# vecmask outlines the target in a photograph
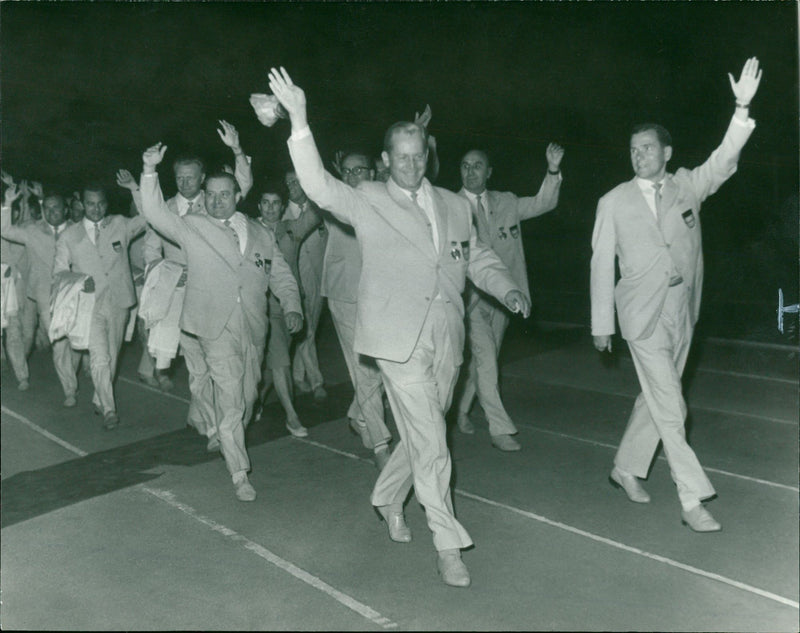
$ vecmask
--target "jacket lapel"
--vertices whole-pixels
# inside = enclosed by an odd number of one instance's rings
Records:
[[[399,209],[389,209],[388,213],[382,214],[383,219],[416,248],[427,257],[436,257],[433,239],[424,217],[424,211],[413,204],[409,197],[390,181],[386,186],[387,194]]]
[[[438,232],[439,254],[446,251],[448,247],[447,241],[448,231],[448,218],[447,207],[441,195],[437,192],[435,188],[430,187],[431,195],[433,202],[434,213],[436,220]]]
[[[636,213],[648,219],[646,221],[650,222],[657,226],[658,226],[658,222],[655,216],[647,202],[642,191],[637,182],[635,176],[629,183],[629,189],[628,194],[630,198],[630,203],[632,207],[636,208]]]

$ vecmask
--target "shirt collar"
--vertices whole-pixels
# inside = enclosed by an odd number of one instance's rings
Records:
[[[647,179],[641,178],[637,176],[635,179],[637,184],[642,192],[649,195],[654,195],[654,181]],[[662,185],[662,189],[666,178],[666,176],[657,182]]]

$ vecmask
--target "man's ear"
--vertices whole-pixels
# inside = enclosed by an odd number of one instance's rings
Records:
[[[487,182],[491,177],[492,173],[492,168],[490,165],[487,169],[487,174],[486,178]]]
[[[386,167],[390,167],[389,156],[387,152],[386,151],[382,151],[381,156],[383,162]]]
[[[236,205],[238,205],[242,198],[242,196],[241,192],[237,192],[235,195],[235,201]]]
[[[664,150],[665,158],[665,162],[667,162],[671,159],[672,155],[672,147],[670,146],[666,146]]]

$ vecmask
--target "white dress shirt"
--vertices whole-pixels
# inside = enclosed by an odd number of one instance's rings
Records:
[[[248,233],[247,221],[246,216],[237,210],[228,220],[231,228],[233,228],[238,238],[240,254],[244,254],[247,245]],[[224,220],[218,220],[223,226],[226,221]]]
[[[96,223],[90,220],[85,216],[82,221],[91,242],[96,246],[95,235],[95,227],[97,227],[98,231],[103,220],[102,219]]]

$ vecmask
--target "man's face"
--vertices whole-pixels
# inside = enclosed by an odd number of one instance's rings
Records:
[[[460,167],[461,178],[463,187],[468,191],[474,194],[481,194],[486,188],[486,184],[492,173],[492,169],[485,154],[479,151],[474,150],[467,153],[463,158]]]
[[[85,216],[92,222],[98,222],[104,218],[108,209],[108,204],[105,193],[101,191],[87,191],[83,191],[83,203]]]
[[[375,173],[374,180],[381,182],[387,182],[390,176],[390,172],[388,166],[383,162],[382,158],[375,160]]]
[[[261,197],[258,206],[262,219],[266,222],[272,224],[277,222],[280,220],[283,210],[283,203],[281,197],[275,193],[264,193]]]
[[[289,199],[296,204],[302,204],[308,199],[300,184],[295,172],[288,172],[285,177],[285,181],[289,194]]]
[[[356,187],[360,182],[373,180],[374,171],[370,166],[367,157],[355,154],[347,157],[342,164],[342,169],[344,181],[351,187]]]
[[[224,220],[230,218],[236,210],[236,205],[241,195],[235,191],[234,183],[228,178],[213,178],[208,180],[205,190],[205,207],[208,214],[217,219]]]
[[[72,199],[70,207],[70,216],[73,222],[79,222],[83,219],[84,215],[84,209],[83,204],[77,197]]]
[[[638,177],[658,182],[664,177],[667,163],[670,159],[672,154],[672,147],[661,145],[655,130],[646,130],[635,134],[631,137],[630,148],[632,166],[635,173]]]
[[[63,199],[57,196],[44,198],[43,207],[43,214],[47,223],[55,227],[60,226],[65,220],[66,216],[65,205]]]
[[[175,169],[175,175],[176,183],[179,193],[186,199],[191,200],[195,198],[200,191],[202,185],[204,180],[204,174],[200,166],[195,163],[188,163],[186,164],[179,164]]]
[[[384,162],[389,168],[391,178],[402,188],[411,191],[416,191],[419,187],[425,174],[427,159],[427,148],[421,133],[410,134],[399,129],[392,137],[391,152],[384,151],[382,155]]]

